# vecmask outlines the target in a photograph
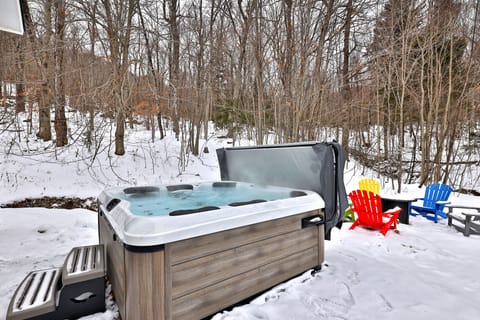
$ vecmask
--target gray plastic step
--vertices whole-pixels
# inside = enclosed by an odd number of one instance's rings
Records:
[[[103,245],[93,245],[91,246],[76,247],[72,249],[65,260],[62,270],[62,279],[63,285],[68,285],[93,279],[105,277],[104,249]]]
[[[61,272],[60,268],[53,268],[51,269],[41,270],[30,272],[25,278],[15,292],[8,309],[6,320],[17,320],[26,319],[55,312],[56,308],[56,299]]]
[[[105,310],[105,276],[104,249],[103,245],[93,245],[73,248],[67,256],[62,268],[55,268],[30,272],[22,282],[15,292],[9,304],[6,320],[55,320],[74,319]]]

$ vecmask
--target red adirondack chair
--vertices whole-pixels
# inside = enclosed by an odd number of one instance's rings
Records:
[[[396,225],[399,214],[402,209],[397,207],[398,208],[391,209],[385,212],[382,211],[381,198],[378,194],[364,190],[353,190],[349,195],[353,205],[353,211],[357,213],[357,218],[349,229],[353,229],[358,226],[374,229],[378,229],[385,236],[389,229],[396,229]]]

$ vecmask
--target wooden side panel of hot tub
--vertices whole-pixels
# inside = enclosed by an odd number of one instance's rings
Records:
[[[301,222],[302,218],[320,214],[317,210],[298,215],[216,233],[214,234],[181,241],[166,245],[166,262],[169,269],[166,273],[166,319],[200,319],[271,287],[322,263],[324,258],[323,253],[324,230],[323,225],[303,228]]]
[[[165,319],[165,309],[164,305],[165,297],[165,292],[164,251],[160,250],[153,253],[133,252],[126,250],[125,254],[126,264],[127,265],[126,276],[127,281],[126,286],[126,316],[124,319],[143,319],[147,320],[152,319],[158,320]]]
[[[112,287],[112,289],[115,295],[115,299],[119,309],[122,319],[126,319],[125,314],[125,260],[123,243],[117,239],[113,230],[113,229],[103,215],[99,214],[98,220],[99,236],[99,243],[105,245],[105,249],[107,266],[107,275]]]
[[[100,242],[106,244],[109,267],[108,272],[115,298],[120,310],[121,318],[125,320],[178,320],[201,319],[280,283],[309,269],[323,264],[324,255],[324,225],[302,228],[302,218],[323,214],[318,210],[274,220],[167,244],[158,250],[132,250],[113,237],[113,233],[107,221],[99,217]]]

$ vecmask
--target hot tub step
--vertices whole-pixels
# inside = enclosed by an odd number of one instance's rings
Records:
[[[62,280],[64,285],[67,285],[93,279],[104,277],[105,273],[104,254],[104,249],[103,245],[95,245],[91,246],[76,247],[71,250],[66,259],[62,271]]]
[[[105,280],[104,245],[94,245],[73,248],[67,256],[62,269],[62,280],[63,286],[60,293],[58,304],[57,319],[73,319],[99,312],[105,311]]]
[[[15,292],[10,303],[7,314],[7,320],[15,320],[35,318],[36,319],[50,319],[51,314],[56,311],[56,306],[55,299],[60,278],[61,272],[60,268],[51,268],[53,269],[42,270],[30,272],[25,278]],[[44,317],[39,318],[41,315]]]
[[[74,247],[66,258],[62,268],[55,268],[30,272],[16,290],[8,308],[6,320],[53,320],[74,319],[105,310],[105,300],[104,296],[105,288],[105,269],[103,245]]]

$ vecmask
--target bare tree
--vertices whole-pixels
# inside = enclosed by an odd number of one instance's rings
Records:
[[[124,139],[125,131],[125,122],[126,116],[129,112],[129,100],[130,96],[129,79],[129,50],[131,41],[132,21],[137,7],[136,0],[125,0],[119,1],[101,0],[104,12],[102,12],[103,20],[102,26],[104,27],[107,34],[109,59],[112,69],[112,95],[116,117],[115,142],[115,154],[122,155],[125,153]]]
[[[16,39],[16,53],[17,53],[15,61],[16,71],[16,81],[15,85],[16,89],[16,93],[15,97],[16,101],[16,105],[15,109],[16,113],[21,113],[26,111],[26,83],[25,68],[26,46],[26,40],[25,36],[20,38]]]
[[[351,94],[350,81],[350,59],[351,51],[350,47],[351,37],[352,20],[354,15],[354,8],[352,0],[348,0],[345,8],[344,31],[343,29],[344,35],[343,47],[342,80],[342,95],[344,103],[343,110],[344,114],[342,124],[342,144],[345,149],[348,150],[349,140],[350,125],[349,121],[350,117],[350,108],[348,107],[352,98]]]
[[[61,147],[68,144],[67,131],[67,124],[65,116],[65,101],[64,60],[65,42],[64,44],[65,32],[65,21],[66,17],[65,6],[65,0],[55,0],[54,4],[55,10],[55,18],[56,22],[55,27],[55,46],[54,44],[55,51],[54,55],[55,61],[55,115],[54,126],[56,134],[56,146]]]
[[[165,20],[168,24],[169,32],[169,85],[171,89],[171,104],[173,116],[173,130],[178,140],[179,138],[180,131],[179,126],[178,103],[178,91],[180,71],[180,44],[179,19],[179,10],[180,5],[179,0],[163,0],[163,15]]]
[[[52,95],[52,64],[50,51],[52,36],[52,2],[48,1],[43,1],[43,26],[44,31],[41,39],[37,38],[35,28],[27,1],[22,1],[21,4],[25,22],[25,29],[33,49],[33,53],[40,75],[40,88],[36,88],[39,110],[39,129],[37,136],[45,141],[51,140],[50,110],[53,98]]]
[[[135,114],[145,117],[155,142],[155,116],[162,139],[167,126],[173,124],[173,130],[181,145],[179,170],[184,170],[189,154],[200,154],[201,137],[208,139],[208,122],[213,120],[233,138],[245,133],[259,144],[267,142],[267,135],[272,134],[277,142],[340,138],[343,145],[362,161],[395,178],[399,188],[404,181],[425,183],[449,180],[452,175],[462,175],[454,161],[459,156],[463,138],[475,152],[474,137],[478,130],[480,94],[478,89],[480,57],[478,18],[479,1],[351,0],[239,0],[235,1],[213,0],[119,0],[66,1],[23,0],[28,42],[16,41],[14,52],[2,56],[2,62],[12,67],[2,68],[0,78],[4,85],[15,82],[17,91],[17,112],[23,112],[26,101],[39,109],[39,138],[50,140],[50,109],[55,108],[55,130],[57,146],[67,144],[64,107],[68,96],[69,105],[85,114],[85,138],[89,147],[95,143],[95,115],[101,113],[107,119],[115,118],[115,154],[125,154],[124,138],[126,121],[133,127]],[[143,104],[149,108],[146,113],[138,108]]]
[[[138,12],[140,20],[141,26],[141,30],[144,38],[147,56],[148,69],[153,79],[153,86],[154,104],[159,107],[160,103],[160,91],[161,87],[162,87],[160,83],[161,79],[157,69],[154,65],[154,61],[153,57],[154,55],[150,40],[148,35],[145,21],[141,6],[140,5],[140,1],[137,2],[138,8]],[[160,109],[157,114],[158,123],[160,135],[160,139],[163,139],[165,135],[164,132],[162,122],[162,114]],[[152,127],[152,141],[154,141],[155,135],[155,125],[152,117],[151,121]]]

